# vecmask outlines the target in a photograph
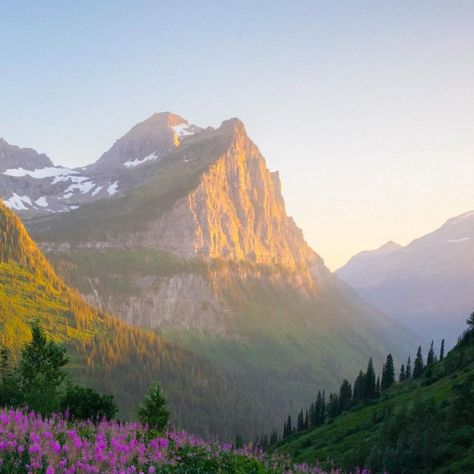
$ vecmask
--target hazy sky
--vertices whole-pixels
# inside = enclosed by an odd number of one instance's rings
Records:
[[[0,133],[8,142],[46,152],[55,163],[75,166],[93,162],[120,136],[136,123],[157,111],[171,110],[200,125],[218,126],[222,120],[235,116],[243,119],[248,131],[266,157],[270,169],[279,169],[288,208],[310,243],[333,270],[344,263],[352,254],[394,240],[403,244],[441,225],[447,218],[474,208],[474,1],[244,1],[39,1],[0,1]]]

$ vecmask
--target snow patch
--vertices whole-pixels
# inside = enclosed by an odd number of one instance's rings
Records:
[[[465,242],[471,240],[471,237],[463,237],[465,238],[454,239],[450,239],[449,238],[448,243],[458,243]]]
[[[64,196],[69,195],[75,191],[79,191],[83,194],[84,194],[88,193],[91,189],[95,187],[95,183],[91,182],[93,181],[89,181],[83,182],[84,181],[80,181],[70,185],[66,188],[64,192]]]
[[[36,179],[42,179],[52,177],[67,176],[73,174],[77,174],[77,171],[72,170],[67,168],[59,167],[47,167],[39,169],[31,170],[27,170],[21,167],[14,169],[8,169],[2,173],[7,176],[20,177],[29,176]]]
[[[135,167],[149,161],[153,161],[157,159],[158,157],[155,152],[141,159],[136,159],[132,161],[131,160],[124,162],[124,166],[128,168]]]
[[[35,201],[35,205],[36,204],[41,207],[47,207],[48,205],[48,203],[45,197],[43,196],[41,197]]]
[[[118,181],[115,182],[108,186],[107,191],[109,195],[110,196],[111,196],[116,193],[117,193],[118,185]]]
[[[27,196],[20,196],[13,192],[13,196],[3,202],[8,207],[12,209],[19,210],[27,210],[26,204],[27,204],[32,207],[31,199]]]
[[[97,186],[95,190],[92,192],[91,196],[93,196],[93,197],[97,195],[103,188],[103,186],[99,186],[101,185]]]
[[[172,128],[176,135],[181,138],[184,137],[193,135],[196,133],[195,126],[186,123],[182,123],[174,126]]]

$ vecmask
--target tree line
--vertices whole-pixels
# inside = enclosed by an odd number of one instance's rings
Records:
[[[294,433],[300,432],[320,426],[336,418],[345,412],[368,403],[378,400],[382,394],[396,383],[401,383],[413,379],[417,379],[424,375],[429,376],[433,364],[439,360],[443,360],[445,356],[445,340],[442,339],[439,354],[435,353],[433,340],[425,362],[421,346],[419,346],[413,363],[410,355],[406,363],[401,365],[398,377],[395,372],[394,360],[392,355],[388,354],[383,365],[381,375],[376,374],[372,357],[368,362],[366,372],[361,370],[352,384],[345,378],[338,391],[327,394],[324,390],[318,392],[316,397],[309,408],[300,410],[295,421],[289,414],[284,422],[281,438],[277,430],[273,430],[271,434],[257,438],[256,442],[264,448],[271,446],[280,440],[288,437]],[[468,321],[469,325],[474,325],[474,313]]]

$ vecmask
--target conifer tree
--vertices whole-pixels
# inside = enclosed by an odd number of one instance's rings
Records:
[[[442,361],[444,359],[445,345],[445,340],[443,339],[442,338],[441,345],[439,360]]]
[[[404,364],[402,364],[400,370],[399,381],[402,382],[405,380],[405,368]]]
[[[408,359],[405,372],[405,379],[408,380],[412,378],[411,360],[411,358],[409,355]]]
[[[366,374],[365,376],[366,388],[366,399],[374,399],[375,397],[376,381],[375,371],[373,365],[373,361],[370,357],[369,361]]]
[[[21,353],[21,357],[19,369],[21,388],[24,400],[29,408],[44,415],[58,410],[60,401],[60,393],[61,387],[66,378],[66,373],[63,367],[68,363],[68,358],[65,346],[48,339],[40,324],[37,321],[32,324],[32,341],[24,346]]]
[[[379,398],[381,393],[381,387],[380,378],[378,375],[377,378],[375,392],[375,398]]]
[[[395,380],[395,374],[393,358],[391,354],[388,354],[383,369],[381,385],[382,392],[386,390],[392,386]]]
[[[433,344],[434,344],[432,340],[429,352],[427,358],[427,366],[429,366],[433,364],[435,360],[435,356]]]
[[[470,316],[466,321],[466,322],[468,326],[468,330],[470,331],[474,330],[474,312],[472,312]]]
[[[353,398],[353,404],[354,406],[360,403],[361,402],[366,400],[366,380],[365,382],[366,377],[362,371],[360,371],[359,374],[354,383]]]
[[[337,394],[335,393],[330,393],[329,398],[328,406],[327,410],[329,419],[333,419],[336,418],[339,414],[339,398]]]
[[[340,412],[349,411],[352,405],[352,388],[350,383],[345,379],[342,383],[340,388],[339,395]]]
[[[297,420],[297,432],[305,430],[304,429],[304,422],[303,411],[302,408],[298,415]]]
[[[304,428],[305,430],[309,429],[310,422],[309,421],[309,414],[307,409],[305,413]]]
[[[421,346],[419,346],[416,357],[414,363],[413,374],[413,378],[418,378],[422,375],[424,367],[424,365],[422,353]]]
[[[147,424],[154,429],[162,431],[167,427],[170,415],[170,413],[167,407],[167,401],[160,386],[157,382],[151,383],[151,385],[148,393],[139,408],[138,413],[139,418],[142,423]]]

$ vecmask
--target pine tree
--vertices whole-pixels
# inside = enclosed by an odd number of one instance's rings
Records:
[[[445,340],[443,339],[442,338],[441,345],[439,360],[442,361],[444,359],[445,345]]]
[[[339,414],[339,398],[337,394],[335,393],[330,393],[329,398],[328,406],[327,410],[329,419],[333,419],[336,418]]]
[[[167,407],[167,401],[160,386],[157,382],[151,383],[151,385],[148,393],[138,411],[138,416],[141,422],[148,425],[152,428],[162,431],[167,427],[170,415],[170,413]]]
[[[61,387],[66,378],[66,373],[63,367],[68,363],[68,358],[65,346],[57,343],[48,339],[40,324],[37,321],[32,324],[32,341],[24,346],[22,350],[19,368],[21,387],[25,404],[32,410],[40,413],[46,415],[58,410],[60,401],[60,393]]]
[[[351,384],[345,379],[341,385],[339,393],[339,398],[340,410],[341,414],[342,412],[350,410],[350,409],[352,405],[352,391]]]
[[[399,381],[402,382],[405,380],[405,367],[402,363],[400,370]]]
[[[304,430],[304,420],[303,411],[302,408],[299,414],[298,413],[297,422],[297,431],[299,432]]]
[[[413,378],[418,378],[422,375],[424,367],[424,365],[422,353],[421,346],[419,346],[416,357],[414,363],[413,374]]]
[[[466,321],[466,322],[468,326],[468,330],[470,331],[474,330],[474,311],[470,316]]]
[[[411,360],[411,357],[409,356],[406,367],[405,375],[405,379],[408,380],[412,378]]]
[[[429,352],[427,358],[427,366],[429,366],[433,364],[435,360],[435,356],[433,344],[434,344],[432,340]]]
[[[366,386],[366,399],[370,400],[376,398],[375,396],[376,384],[376,378],[375,371],[373,365],[373,361],[371,357],[369,361],[365,378]]]
[[[393,359],[392,355],[388,353],[383,369],[381,385],[382,392],[386,390],[392,386],[395,380],[395,373]]]
[[[361,402],[366,400],[366,380],[365,382],[366,377],[364,373],[360,370],[359,374],[354,383],[353,398],[353,406],[355,406]]]

